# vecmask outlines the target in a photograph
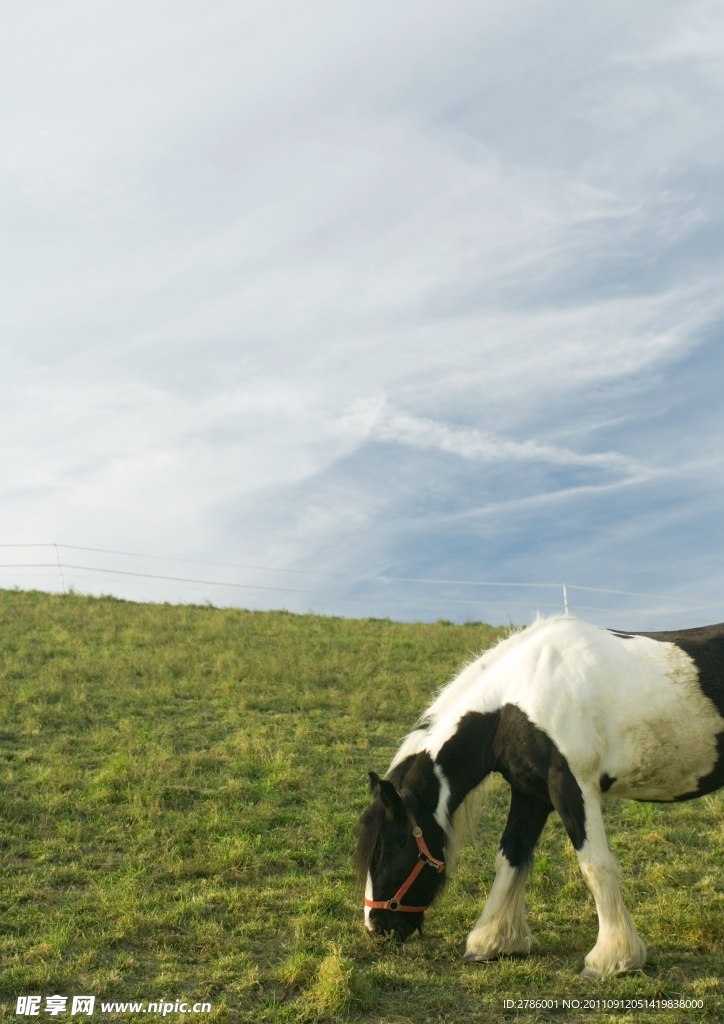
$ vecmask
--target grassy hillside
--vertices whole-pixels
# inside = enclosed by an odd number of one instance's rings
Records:
[[[456,878],[428,917],[425,936],[397,949],[366,937],[350,864],[354,825],[366,799],[366,771],[385,769],[399,741],[433,694],[471,656],[495,640],[496,631],[484,625],[409,624],[195,607],[153,606],[104,599],[0,591],[0,829],[1,1001],[10,1020],[19,994],[95,994],[106,1001],[210,1000],[212,1013],[191,1019],[237,1022],[336,1020],[440,1022],[513,1019],[502,1007],[504,998],[703,998],[705,1009],[647,1013],[647,1019],[694,1021],[724,1018],[724,857],[723,801],[719,795],[681,806],[612,804],[608,814],[611,842],[623,866],[625,895],[651,953],[645,973],[585,984],[576,976],[596,934],[595,910],[558,821],[546,827],[529,896],[530,919],[541,944],[531,958],[475,967],[460,963],[465,940],[491,883],[494,852],[506,815],[504,788],[494,790],[478,832],[478,848],[465,849]],[[517,1013],[517,1020],[548,1019],[549,1013]],[[121,1012],[116,1020],[150,1020],[148,1015]],[[609,1019],[593,1010],[579,1019]]]

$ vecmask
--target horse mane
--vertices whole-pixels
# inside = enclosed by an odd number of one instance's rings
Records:
[[[441,687],[433,701],[419,719],[416,729],[423,729],[431,730],[439,718],[467,695],[470,686],[478,680],[482,671],[489,669],[513,649],[519,645],[528,642],[532,635],[557,620],[569,617],[564,612],[549,616],[538,615],[531,624],[523,628],[511,627],[495,643],[465,665],[452,681]],[[415,729],[403,742],[403,747],[415,734]],[[400,751],[393,761],[393,765],[398,761]]]
[[[460,850],[468,843],[472,844],[477,850],[476,830],[488,799],[489,793],[500,784],[499,780],[492,772],[484,779],[482,783],[470,792],[452,815],[447,829],[448,841],[446,848],[446,874],[449,879],[455,875],[457,856]]]
[[[389,813],[377,794],[365,810],[360,820],[357,831],[358,840],[354,858],[359,879],[363,883],[365,883],[379,838],[383,822],[387,819]],[[401,793],[408,773],[414,763],[420,747],[419,742],[414,745],[414,751],[410,751],[400,760],[400,750],[393,764],[386,775],[386,779],[396,788],[408,812],[417,813],[417,801],[415,795],[410,792]],[[421,730],[416,729],[411,736],[417,735]],[[384,852],[380,846],[380,855]]]

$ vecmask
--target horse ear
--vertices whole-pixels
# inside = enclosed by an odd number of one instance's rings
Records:
[[[375,772],[371,771],[367,774],[369,774],[369,782],[370,792],[373,796],[381,783],[380,777]]]
[[[380,798],[386,810],[389,821],[395,819],[405,821],[407,816],[405,806],[399,793],[393,784],[386,780],[380,780],[379,786],[380,786],[379,792]]]

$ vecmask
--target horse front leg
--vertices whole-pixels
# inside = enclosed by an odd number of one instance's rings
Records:
[[[599,924],[597,943],[585,958],[585,966],[580,976],[589,977],[617,973],[642,967],[646,961],[646,948],[623,901],[620,890],[620,868],[607,843],[601,808],[601,795],[595,787],[580,787],[567,768],[570,779],[562,780],[562,786],[551,786],[551,796],[574,845],[582,874],[595,900]]]
[[[532,936],[526,920],[525,899],[525,888],[533,857],[533,852],[552,807],[545,802],[512,788],[509,814],[496,859],[496,876],[483,912],[468,937],[465,958],[469,962],[490,961],[507,954],[529,954]]]

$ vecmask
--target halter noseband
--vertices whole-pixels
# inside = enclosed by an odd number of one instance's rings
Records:
[[[408,818],[412,827],[412,834],[418,848],[418,859],[407,878],[402,884],[392,898],[386,901],[374,901],[364,897],[364,905],[369,908],[412,913],[421,913],[427,910],[429,906],[403,906],[400,902],[426,864],[440,873],[445,872],[445,862],[432,856],[424,840],[421,828],[417,824],[410,810],[406,808]]]

